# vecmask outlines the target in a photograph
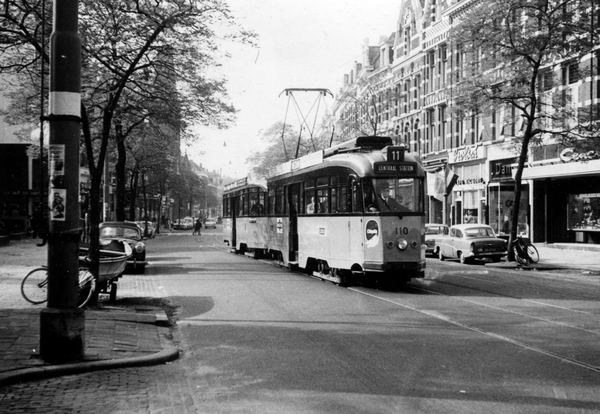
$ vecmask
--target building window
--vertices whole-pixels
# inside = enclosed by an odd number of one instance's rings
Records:
[[[404,36],[405,50],[404,48],[405,53],[403,54],[408,55],[410,51],[411,33],[411,29],[409,24],[404,30]]]

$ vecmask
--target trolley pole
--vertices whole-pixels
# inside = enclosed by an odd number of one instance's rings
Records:
[[[68,362],[83,359],[84,343],[85,313],[82,309],[77,308],[78,290],[78,255],[80,228],[79,195],[79,167],[81,56],[81,43],[78,33],[78,0],[54,0],[53,30],[50,41],[51,48],[49,114],[50,125],[48,206],[49,210],[48,263],[48,298],[47,307],[40,312],[40,356],[45,360],[51,362]]]

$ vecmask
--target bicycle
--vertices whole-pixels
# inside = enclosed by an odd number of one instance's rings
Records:
[[[515,255],[515,259],[521,264],[528,265],[532,263],[539,263],[539,254],[536,247],[530,242],[527,242],[523,240],[522,236],[517,236],[516,240],[513,243],[513,248]]]
[[[41,304],[47,301],[48,268],[43,266],[32,270],[24,277],[21,283],[21,293],[25,300],[33,304]],[[91,273],[86,269],[80,267],[79,272],[79,283],[77,308],[82,308],[88,303],[92,296],[95,289],[95,279]]]

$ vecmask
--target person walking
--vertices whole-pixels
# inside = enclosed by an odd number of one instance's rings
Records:
[[[197,219],[195,224],[194,229],[193,235],[201,235],[200,230],[202,226],[200,219]]]

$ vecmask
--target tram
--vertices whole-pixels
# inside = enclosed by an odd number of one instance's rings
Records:
[[[406,283],[412,278],[424,278],[426,248],[424,240],[425,208],[425,173],[418,157],[410,153],[402,146],[395,146],[389,137],[363,136],[279,165],[270,172],[265,184],[250,184],[247,179],[232,184],[224,191],[224,218],[226,239],[235,251],[258,257],[270,257],[286,267],[298,267],[317,277],[345,286],[352,284],[356,277],[372,278],[394,286]]]

